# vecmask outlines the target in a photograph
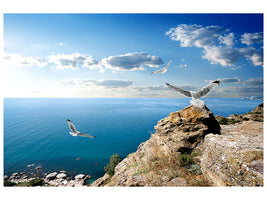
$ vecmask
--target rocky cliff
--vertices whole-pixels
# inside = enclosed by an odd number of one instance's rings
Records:
[[[107,174],[95,181],[91,186],[212,186],[263,186],[263,123],[248,120],[232,125],[225,125],[221,127],[213,115],[207,107],[199,108],[192,105],[177,112],[172,113],[167,117],[159,121],[155,127],[156,133],[151,135],[149,140],[139,145],[137,151],[129,155],[118,164],[115,169],[115,174],[111,177]]]

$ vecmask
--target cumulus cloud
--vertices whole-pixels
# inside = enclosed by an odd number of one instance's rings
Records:
[[[80,67],[86,67],[92,69],[98,68],[102,70],[103,70],[101,65],[99,65],[99,62],[90,55],[89,56],[80,54],[80,53],[75,52],[77,53],[69,54],[61,54],[48,56],[48,61],[57,69],[76,69]]]
[[[210,46],[214,44],[214,40],[219,37],[219,35],[226,31],[222,27],[218,26],[210,26],[204,27],[201,25],[194,24],[192,25],[182,24],[178,26],[179,27],[169,29],[166,33],[171,39],[176,41],[180,41],[182,47],[187,47],[191,46],[202,47]]]
[[[263,50],[261,49],[256,49],[253,47],[247,47],[249,48],[244,48],[240,49],[241,54],[248,60],[249,60],[256,66],[263,66]]]
[[[115,70],[131,70],[129,71],[138,70],[144,70],[144,65],[151,67],[157,67],[161,64],[163,64],[163,62],[159,56],[150,55],[147,53],[139,52],[135,52],[137,53],[128,53],[123,55],[111,56],[107,58],[105,58],[101,60],[101,64],[102,64],[107,68]]]
[[[234,38],[235,38],[233,33],[230,33],[226,35],[221,36],[223,35],[219,36],[219,39],[220,43],[225,44],[227,46],[233,46],[234,44]]]
[[[180,24],[175,28],[171,28],[166,33],[172,40],[180,42],[181,47],[195,47],[202,48],[204,54],[201,58],[209,60],[211,64],[219,64],[223,66],[228,66],[233,67],[230,69],[236,69],[235,64],[243,57],[252,62],[253,66],[259,66],[263,65],[263,52],[262,48],[256,49],[252,47],[244,48],[236,47],[235,45],[238,40],[232,32],[229,32],[229,30],[219,26],[209,26]],[[262,45],[263,39],[263,33],[246,33],[241,36],[240,42],[244,44],[249,45],[256,43]]]
[[[9,65],[18,66],[27,66],[31,67],[36,66],[41,68],[42,67],[46,66],[48,63],[47,61],[41,58],[29,56],[28,57],[24,57],[17,54],[7,54],[5,55],[4,56],[4,60],[5,64]]]
[[[70,79],[66,80],[63,80],[59,82],[61,85],[66,86],[76,86],[87,87],[91,86],[95,87],[114,88],[123,88],[131,86],[133,83],[133,81],[131,80],[120,80],[114,79],[108,80],[102,79],[104,80],[100,80],[82,79]]]
[[[242,35],[240,40],[242,41],[240,42],[249,46],[255,43],[263,43],[263,34],[262,32],[259,32],[255,33],[245,33]]]
[[[240,52],[236,49],[229,47],[222,47],[213,46],[209,47],[206,47],[203,52],[206,54],[201,58],[204,58],[210,61],[212,65],[213,64],[219,64],[223,66],[233,66],[236,62],[238,60],[242,57],[241,56]]]

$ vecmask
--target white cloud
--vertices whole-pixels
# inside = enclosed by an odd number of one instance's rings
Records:
[[[212,65],[213,64],[219,64],[223,66],[233,66],[236,62],[238,60],[242,57],[241,56],[240,52],[236,49],[229,47],[222,47],[212,46],[210,47],[206,47],[203,52],[205,53],[205,55],[201,57],[204,58],[210,61]]]
[[[220,43],[225,44],[227,46],[233,46],[234,44],[234,40],[235,38],[233,33],[229,33],[229,34],[222,36],[223,35],[219,36],[219,39]]]
[[[218,38],[225,30],[222,27],[218,26],[209,26],[203,27],[202,25],[198,25],[194,24],[194,25],[181,24],[176,28],[171,28],[167,33],[166,31],[166,35],[169,35],[171,39],[176,41],[180,41],[182,47],[191,47],[189,46],[203,47],[210,46],[214,44],[214,40]]]
[[[257,85],[262,86],[263,84],[263,78],[259,78],[253,79],[255,78],[250,78],[249,80],[245,81],[243,81],[244,84],[249,85]]]
[[[263,43],[263,34],[262,32],[259,32],[255,33],[245,33],[242,35],[240,40],[242,41],[240,42],[249,46],[255,43]]]
[[[252,47],[247,47],[249,48],[244,48],[240,49],[240,51],[246,59],[251,61],[255,66],[263,66],[263,51],[264,50],[260,49],[259,50]]]
[[[250,60],[254,66],[263,66],[263,51],[260,46],[260,49],[256,49],[251,47],[242,49],[234,47],[236,39],[235,35],[228,30],[223,28],[219,26],[209,26],[180,24],[175,28],[171,28],[166,33],[172,40],[180,42],[181,47],[193,47],[203,48],[203,53],[205,54],[201,58],[209,60],[211,64],[219,64],[223,66],[229,66],[233,69],[237,69],[236,65],[237,61],[244,57],[248,60]],[[246,33],[241,36],[241,42],[244,44],[251,45],[255,43],[262,45],[263,39],[263,33]]]
[[[36,66],[41,68],[42,67],[46,66],[48,63],[47,61],[41,58],[29,56],[27,57],[23,57],[17,54],[7,54],[5,55],[4,56],[4,60],[5,64],[9,65],[18,66],[27,66],[31,67]]]
[[[238,83],[242,82],[242,80],[236,77],[234,78],[224,78],[220,79],[220,82],[223,83]]]
[[[80,54],[80,53],[75,52],[77,53],[69,54],[61,54],[48,56],[48,62],[52,64],[56,69],[77,69],[80,67],[86,67],[90,69],[97,69],[97,68],[103,71],[103,67],[99,64],[99,62],[90,55],[89,56]]]
[[[180,65],[181,69],[182,67],[186,68],[187,66],[187,64],[182,64]]]
[[[128,53],[123,55],[111,56],[107,58],[105,58],[101,60],[101,64],[105,66],[107,68],[114,70],[131,70],[129,71],[138,70],[144,70],[144,65],[151,67],[157,67],[161,64],[164,64],[159,56],[154,56],[150,55],[147,53],[139,52],[135,52],[137,53]]]
[[[57,44],[60,46],[64,46],[64,43],[60,42]]]
[[[66,80],[63,80],[59,82],[61,85],[66,86],[71,86],[88,87],[96,87],[113,88],[123,88],[131,86],[133,83],[133,81],[131,80],[119,80],[115,79],[107,80],[104,79],[100,80],[82,79],[70,79]]]

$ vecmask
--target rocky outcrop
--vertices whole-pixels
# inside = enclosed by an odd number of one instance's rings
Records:
[[[218,135],[210,134],[205,137],[204,147],[205,149],[201,163],[202,171],[211,182],[216,186],[263,186],[263,122],[245,121],[234,125],[226,125],[222,126],[222,135]]]
[[[220,127],[213,115],[208,109],[207,107],[199,108],[192,105],[180,111],[172,113],[167,117],[159,121],[155,127],[156,133],[151,135],[150,139],[144,143],[140,144],[136,152],[129,155],[116,166],[114,175],[112,178],[107,175],[96,180],[91,186],[181,186],[204,185],[208,185],[208,183],[201,173],[197,175],[182,167],[178,157],[182,154],[189,154],[199,148],[204,136],[210,133],[220,134]]]
[[[264,109],[263,104],[262,102],[261,104],[254,109],[254,110],[241,115],[237,114],[232,114],[227,117],[219,116],[221,115],[216,115],[215,117],[219,123],[223,125],[232,124],[238,123],[244,121],[250,121],[248,120],[254,121],[263,122]]]
[[[149,140],[139,145],[137,151],[129,155],[116,166],[114,176],[106,175],[93,182],[91,186],[263,186],[263,103],[252,111],[242,115],[231,115],[228,119],[235,122],[230,125],[219,125],[219,124],[207,107],[199,108],[192,105],[177,112],[172,113],[167,117],[159,121],[155,127],[156,133],[151,135]],[[215,117],[219,120],[225,117],[217,116]]]

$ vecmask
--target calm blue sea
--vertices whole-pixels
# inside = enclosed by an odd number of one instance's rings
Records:
[[[75,175],[79,173],[83,173],[91,175],[93,180],[105,174],[103,168],[109,161],[110,156],[118,152],[122,159],[130,153],[135,152],[139,144],[150,138],[150,132],[153,132],[155,126],[157,121],[165,117],[171,112],[177,111],[189,105],[189,99],[161,98],[154,99],[150,98],[60,98],[4,98],[4,168],[5,174],[24,171],[29,172],[34,172],[34,167],[41,166],[43,173],[63,170],[67,171],[69,175]],[[236,113],[241,114],[253,110],[261,101],[253,100],[231,99],[210,99],[206,98],[205,102],[214,115],[219,115],[226,116]],[[74,137],[69,134],[69,128],[67,122],[68,117],[73,122],[77,130],[97,137],[94,139],[83,137]],[[31,164],[35,165],[28,167],[26,166]]]

